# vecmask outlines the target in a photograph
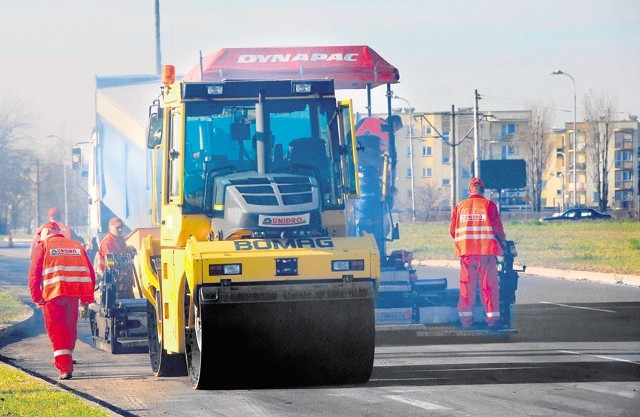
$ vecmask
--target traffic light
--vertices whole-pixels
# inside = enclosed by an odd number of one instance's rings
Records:
[[[79,146],[75,146],[70,150],[72,151],[71,160],[71,166],[72,170],[77,171],[82,171],[82,150]]]

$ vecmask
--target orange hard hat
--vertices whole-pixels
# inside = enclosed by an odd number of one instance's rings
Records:
[[[57,207],[53,207],[49,209],[48,214],[48,218],[58,219],[59,211]]]
[[[469,185],[470,188],[476,186],[480,185],[478,186],[484,187],[485,185],[482,179],[477,177],[475,177],[470,180]]]
[[[42,228],[40,231],[40,238],[41,240],[45,240],[50,237],[54,235],[60,234],[60,226],[55,222],[47,222]]]
[[[116,227],[121,226],[123,225],[123,221],[118,217],[114,217],[110,219],[109,224],[110,227]]]

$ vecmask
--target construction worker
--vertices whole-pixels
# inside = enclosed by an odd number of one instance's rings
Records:
[[[98,251],[96,255],[96,272],[100,275],[104,274],[106,267],[106,255],[110,253],[117,254],[125,254],[129,252],[124,236],[124,223],[119,217],[112,217],[108,224],[108,234],[104,237],[100,243]]]
[[[29,287],[32,300],[43,312],[45,327],[53,347],[54,365],[60,373],[60,379],[72,379],[73,365],[72,355],[77,337],[77,323],[79,311],[79,302],[86,303],[94,302],[95,272],[83,247],[80,243],[64,237],[57,222],[48,222],[40,230],[40,239],[33,251],[29,274]]]
[[[450,234],[454,239],[455,255],[460,258],[460,293],[458,307],[460,322],[463,327],[467,328],[473,325],[473,311],[476,299],[476,288],[479,282],[482,303],[486,314],[487,325],[491,328],[498,328],[500,324],[499,287],[496,257],[503,254],[502,248],[506,237],[497,207],[492,201],[484,197],[484,181],[479,178],[471,178],[469,185],[470,197],[458,203],[452,213],[450,225]]]
[[[97,272],[99,277],[99,282],[104,284],[104,275],[106,268],[106,257],[108,254],[123,255],[131,252],[124,238],[124,225],[122,220],[117,217],[113,217],[109,222],[108,234],[103,239],[100,243],[98,251],[96,255]],[[115,282],[116,298],[134,298],[133,285],[133,278],[130,274],[122,273],[117,276],[118,280]]]
[[[59,211],[56,206],[49,209],[48,214],[47,213],[48,218],[47,222],[53,222],[57,223],[60,228],[61,233],[68,239],[71,239],[79,242],[84,245],[84,239],[73,231],[71,227],[61,222],[61,216]],[[31,255],[35,246],[40,239],[41,230],[43,226],[40,226],[36,231],[33,237],[31,242],[29,254]]]

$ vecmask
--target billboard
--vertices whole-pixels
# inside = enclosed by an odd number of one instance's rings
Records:
[[[526,172],[526,162],[522,159],[510,159],[506,160],[479,160],[481,177],[485,184],[485,188],[498,190],[505,189],[510,189],[525,188],[527,183]]]

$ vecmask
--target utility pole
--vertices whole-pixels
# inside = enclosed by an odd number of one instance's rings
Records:
[[[457,147],[456,141],[455,128],[455,105],[452,104],[451,108],[450,129],[449,136],[450,140],[451,154],[451,206],[452,210],[457,204],[457,165],[456,161],[457,157],[456,147]]]
[[[39,159],[36,159],[35,166],[36,171],[35,174],[35,194],[36,192],[35,199],[35,225],[34,234],[40,224],[40,219],[39,215],[40,209],[40,186],[39,171],[40,173],[39,164]]]
[[[155,0],[154,4],[155,26],[155,32],[156,54],[156,73],[161,76],[162,70],[161,47],[160,38],[160,9],[159,0]]]
[[[447,140],[429,120],[425,115],[420,116],[436,133],[438,138],[442,139],[443,143],[451,148],[451,156],[450,160],[451,166],[451,195],[450,200],[453,209],[457,203],[458,178],[457,171],[457,153],[456,148],[460,145],[467,139],[469,139],[473,126],[457,143],[456,126],[455,120],[456,114],[455,109],[455,105],[451,105],[451,112],[449,140]],[[444,116],[449,113],[439,113]]]
[[[413,131],[413,111],[414,109],[409,101],[403,98],[393,94],[392,99],[396,99],[405,102],[408,107],[409,113],[409,122],[408,133],[409,147],[410,167],[411,177],[410,175],[411,185],[411,193],[412,221],[414,224],[416,220],[415,201],[415,183],[414,160]],[[392,125],[390,130],[394,130]]]
[[[62,160],[63,174],[64,198],[64,220],[65,224],[69,225],[68,218],[68,193],[67,189],[66,154],[66,141],[62,137],[52,134],[48,134],[47,137],[50,138],[55,138],[62,142],[63,152],[64,155]]]
[[[474,171],[475,177],[481,178],[480,166],[479,162],[480,158],[480,145],[478,123],[478,105],[479,95],[476,88],[474,91],[474,105],[473,109],[474,125],[473,127],[474,131],[473,144],[474,142]]]

